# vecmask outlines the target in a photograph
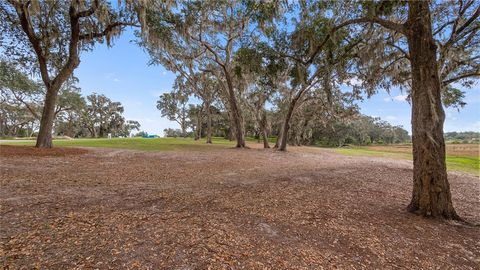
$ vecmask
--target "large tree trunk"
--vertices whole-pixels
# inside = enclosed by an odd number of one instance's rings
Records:
[[[236,147],[238,148],[242,148],[246,146],[245,141],[243,122],[243,119],[241,111],[239,107],[236,99],[234,90],[233,83],[230,77],[230,75],[225,69],[225,72],[228,90],[228,98],[231,112],[232,112],[233,119],[235,126],[235,131],[236,131],[235,135],[237,142]]]
[[[36,148],[50,148],[53,146],[52,141],[52,131],[55,113],[56,102],[60,86],[51,86],[47,88],[47,92],[45,98],[44,105],[40,122],[40,129],[37,137],[36,144]]]
[[[449,183],[447,177],[445,154],[445,144],[443,136],[443,125],[445,116],[441,100],[441,89],[436,60],[436,46],[433,39],[431,25],[431,21],[428,1],[409,1],[409,18],[407,23],[408,35],[407,33],[412,73],[412,132],[414,173],[412,199],[408,207],[410,211],[426,216],[441,217],[449,219],[458,219],[452,203]]]
[[[205,104],[205,108],[207,116],[207,139],[206,143],[209,144],[213,143],[212,142],[212,129],[210,105],[211,104],[207,103]]]

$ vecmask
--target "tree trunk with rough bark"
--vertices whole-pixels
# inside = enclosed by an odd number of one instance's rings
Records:
[[[445,117],[441,99],[441,88],[436,59],[436,46],[433,38],[430,14],[428,1],[409,1],[409,17],[406,25],[412,73],[412,132],[414,173],[412,198],[408,207],[409,211],[426,216],[441,217],[449,219],[459,219],[454,209],[452,202],[449,183],[447,177],[445,154],[445,144],[443,134],[443,125]]]
[[[70,116],[68,120],[67,130],[67,134],[66,135],[72,138],[74,137],[73,125],[73,121]]]
[[[278,150],[282,151],[286,151],[288,137],[288,133],[290,126],[290,120],[293,114],[293,112],[300,95],[297,95],[290,103],[288,110],[283,123],[282,125],[281,134],[279,141]]]
[[[238,148],[242,148],[246,146],[245,141],[244,129],[243,124],[243,119],[241,111],[239,107],[236,99],[232,80],[229,73],[225,68],[225,75],[227,84],[228,96],[229,103],[232,114],[233,120],[235,127],[235,135],[237,143],[236,146]]]
[[[181,132],[181,137],[186,138],[187,136],[186,129],[186,125],[185,120],[184,120],[180,122]]]
[[[279,148],[280,142],[282,139],[282,127],[281,125],[278,131],[278,134],[277,139],[273,148],[276,149],[278,149]]]
[[[261,123],[261,130],[264,148],[270,148],[268,140],[267,123],[267,115],[265,111],[262,112]]]
[[[45,98],[44,105],[40,122],[40,129],[37,137],[36,144],[36,148],[50,148],[53,146],[52,139],[52,131],[55,113],[55,108],[58,94],[60,86],[53,85],[47,88],[47,92]]]
[[[211,104],[207,103],[205,104],[205,108],[207,116],[207,139],[206,143],[209,144],[213,143],[212,142],[212,129],[211,116],[210,105]]]
[[[197,114],[196,133],[195,131],[195,140],[197,140],[201,139],[202,127],[202,115],[200,110]]]

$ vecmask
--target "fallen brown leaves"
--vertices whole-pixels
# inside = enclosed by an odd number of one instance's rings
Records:
[[[397,268],[447,268],[478,269],[480,253],[480,228],[423,218],[408,213],[404,210],[411,192],[411,164],[407,161],[341,156],[328,150],[293,148],[287,153],[255,149],[243,150],[231,149],[203,152],[180,152],[150,153],[120,150],[91,150],[81,155],[50,156],[2,155],[0,170],[0,265],[6,268],[79,269],[246,269]],[[450,177],[455,206],[461,216],[472,222],[480,223],[479,182],[475,177],[452,173]]]
[[[12,156],[21,157],[48,156],[65,157],[63,156],[84,154],[89,151],[85,149],[73,148],[64,148],[58,147],[46,149],[44,148],[36,148],[32,146],[20,146],[0,145],[0,157],[14,157]]]

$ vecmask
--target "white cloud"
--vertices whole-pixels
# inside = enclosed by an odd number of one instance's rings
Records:
[[[163,70],[162,75],[166,75],[167,73],[168,72],[164,71]]]
[[[385,102],[389,102],[393,100],[392,99],[391,97],[387,97],[383,99]]]
[[[116,82],[120,82],[120,80],[118,78],[114,78],[113,81]]]
[[[388,115],[390,116],[386,116],[385,119],[390,121],[399,119],[395,116]]]
[[[407,101],[406,100],[408,96],[409,95],[396,95],[398,96],[394,96],[393,99],[393,100],[401,102]]]

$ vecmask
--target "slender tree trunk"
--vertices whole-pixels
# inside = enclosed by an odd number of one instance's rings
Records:
[[[228,95],[229,103],[232,114],[236,132],[235,135],[237,142],[236,147],[238,148],[242,148],[246,146],[245,141],[244,129],[243,124],[243,119],[241,111],[239,107],[236,99],[234,90],[233,83],[230,77],[230,75],[225,69],[225,72],[228,90]]]
[[[230,142],[231,141],[235,140],[235,136],[236,132],[235,125],[234,117],[232,112],[229,108],[228,110],[229,122],[229,128],[227,136],[227,138]]]
[[[213,143],[212,142],[212,129],[210,105],[209,103],[206,103],[205,108],[207,116],[207,139],[206,143],[209,144]]]
[[[201,139],[202,125],[202,120],[201,122],[202,118],[201,120],[202,117],[201,112],[200,110],[197,114],[197,122],[196,126],[197,124],[196,131],[195,140],[197,140]]]
[[[68,125],[67,131],[68,135],[66,135],[72,138],[74,137],[73,126],[73,121],[69,116]]]
[[[33,124],[32,127],[29,127],[30,131],[28,135],[29,138],[33,137],[34,131]]]
[[[283,129],[282,128],[283,124],[279,127],[278,132],[277,139],[273,148],[276,149],[278,149],[280,144],[280,142],[282,139],[282,133]]]
[[[261,130],[263,142],[264,148],[270,148],[268,140],[267,123],[267,115],[265,111],[262,112],[261,123]]]
[[[409,1],[409,16],[407,24],[408,34],[407,34],[412,73],[412,132],[414,173],[412,198],[408,210],[425,216],[442,217],[449,219],[459,219],[454,209],[452,202],[449,183],[447,177],[445,157],[445,144],[443,136],[443,125],[445,116],[441,100],[441,89],[436,58],[436,46],[432,34],[429,1]]]
[[[102,138],[104,137],[104,130],[105,130],[103,126],[104,125],[100,125],[99,130],[99,137]]]
[[[231,125],[228,132],[228,140],[230,141],[234,141],[235,139],[235,129],[233,125]]]
[[[297,97],[291,101],[286,115],[282,126],[281,133],[280,141],[278,146],[278,150],[282,151],[286,151],[287,142],[288,138],[288,133],[290,126],[290,120],[293,114],[294,109],[297,101],[299,101]]]
[[[182,137],[185,138],[186,138],[186,128],[185,121],[182,121],[181,127]]]
[[[44,105],[40,122],[40,129],[37,137],[36,146],[38,148],[50,148],[53,146],[52,141],[52,131],[54,119],[56,102],[60,86],[55,85],[47,87],[47,92],[45,98]]]

